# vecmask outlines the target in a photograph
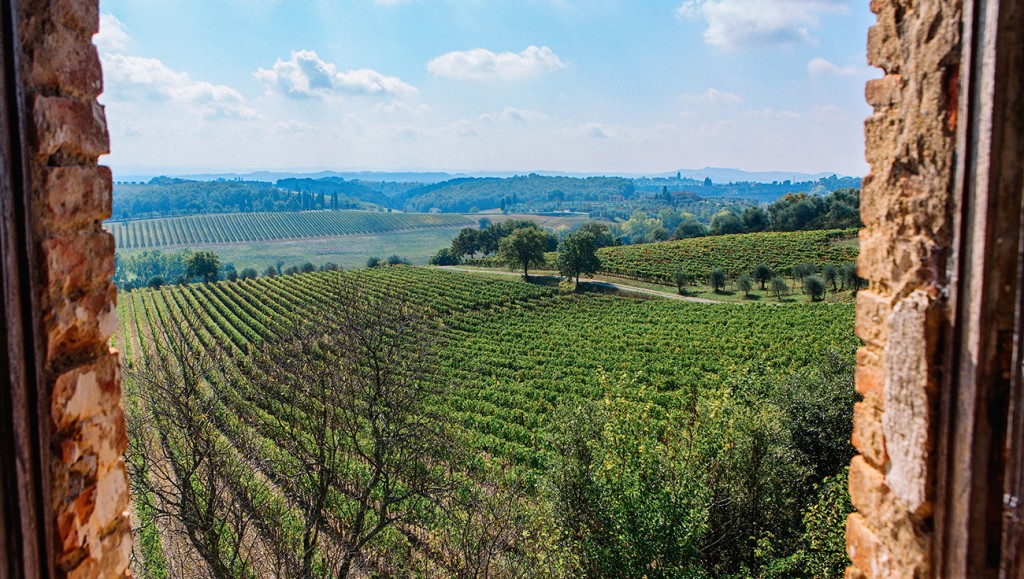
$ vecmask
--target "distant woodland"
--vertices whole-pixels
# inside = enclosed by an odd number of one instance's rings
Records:
[[[627,219],[637,211],[655,212],[667,208],[694,214],[705,222],[723,208],[771,203],[786,194],[801,193],[821,197],[838,190],[860,187],[860,179],[834,176],[811,182],[737,183],[720,184],[684,178],[563,177],[531,175],[503,178],[457,178],[438,183],[388,182],[349,180],[339,177],[281,179],[275,182],[231,180],[203,181],[158,177],[146,183],[115,183],[112,218],[119,220],[216,213],[297,211],[327,209],[392,210],[414,212],[472,213],[498,210],[510,212],[586,212],[595,218]]]

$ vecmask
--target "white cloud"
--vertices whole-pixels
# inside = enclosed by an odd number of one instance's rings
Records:
[[[760,110],[749,110],[745,113],[751,117],[756,117],[770,119],[795,119],[800,117],[799,113],[793,111],[783,110],[776,110],[769,108],[765,108]]]
[[[502,121],[510,121],[522,123],[537,121],[548,120],[548,116],[540,112],[512,107],[506,107],[501,113],[481,115],[480,120],[484,122],[491,123]]]
[[[600,139],[602,140],[610,138],[610,132],[607,126],[597,123],[587,123],[579,127],[581,131],[585,136],[595,139]]]
[[[104,54],[103,61],[106,82],[122,89],[116,93],[127,96],[134,90],[141,92],[143,97],[158,100],[170,100],[197,110],[206,117],[228,117],[250,119],[259,117],[259,113],[247,105],[245,98],[236,90],[225,85],[219,85],[204,81],[193,81],[187,73],[174,71],[157,59],[119,54]]]
[[[677,17],[685,19],[701,18],[707,23],[704,35],[705,43],[729,49],[758,48],[768,46],[782,46],[815,41],[811,32],[820,25],[819,14],[826,12],[843,11],[847,9],[847,0],[686,0],[674,11]]]
[[[428,71],[437,76],[459,80],[469,80],[484,81],[495,80],[510,81],[526,79],[565,68],[566,64],[548,47],[531,46],[519,53],[506,52],[497,53],[481,48],[464,51],[450,52],[437,57],[428,62],[427,67]]]
[[[688,101],[699,102],[723,103],[734,104],[741,103],[743,100],[741,96],[735,93],[720,90],[713,88],[709,88],[701,94],[684,95],[683,98]]]
[[[856,66],[851,65],[844,67],[840,67],[825,58],[819,57],[815,57],[810,60],[807,67],[808,73],[815,76],[831,74],[840,75],[854,75],[858,73],[860,69]]]
[[[288,120],[290,121],[280,122],[274,125],[274,128],[278,131],[286,133],[299,133],[307,131],[313,128],[310,124],[295,120]]]
[[[430,107],[425,104],[420,104],[414,105],[402,100],[396,99],[386,103],[379,103],[373,109],[378,113],[393,114],[405,113],[409,114],[420,115],[430,111]]]
[[[108,13],[100,16],[100,21],[99,32],[93,37],[93,41],[101,52],[109,52],[121,50],[125,50],[131,41],[131,37],[127,32],[126,25],[113,15]]]
[[[271,69],[258,69],[254,75],[257,79],[287,96],[295,98],[317,97],[322,98],[341,93],[359,95],[395,95],[416,93],[417,89],[396,77],[384,75],[371,69],[361,69],[344,72],[339,72],[334,64],[321,60],[315,51],[304,51],[292,51],[289,61],[278,59]]]

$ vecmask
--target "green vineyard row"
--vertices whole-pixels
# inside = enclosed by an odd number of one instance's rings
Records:
[[[773,232],[712,236],[646,244],[603,248],[598,251],[603,272],[671,284],[675,272],[682,271],[688,275],[706,276],[712,269],[721,268],[730,276],[749,273],[754,265],[764,263],[777,272],[788,272],[793,266],[803,263],[840,265],[857,261],[858,249],[838,242],[856,237],[856,230],[823,231]]]
[[[379,233],[404,230],[438,228],[457,228],[472,225],[472,221],[460,215],[373,212],[361,211],[306,211],[300,212],[243,213],[199,215],[183,217],[107,222],[106,227],[113,234],[117,249],[142,249],[265,241]]]

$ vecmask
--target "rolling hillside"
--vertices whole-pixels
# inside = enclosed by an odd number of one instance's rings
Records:
[[[300,212],[246,213],[220,214],[114,222],[107,222],[106,227],[114,236],[118,250],[205,246],[211,245],[369,234],[425,229],[456,228],[474,225],[473,221],[463,216],[451,215],[349,211],[306,211]]]

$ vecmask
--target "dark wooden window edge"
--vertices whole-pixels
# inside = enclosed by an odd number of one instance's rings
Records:
[[[31,222],[31,195],[27,131],[29,118],[22,81],[17,0],[0,0],[0,67],[0,116],[4,125],[0,137],[0,286],[3,292],[0,301],[3,329],[0,339],[0,503],[0,536],[3,546],[0,556],[0,579],[26,577],[54,577],[54,537],[50,513],[49,394],[46,389],[42,363],[44,349],[35,254]]]
[[[952,208],[954,240],[949,262],[949,297],[944,370],[941,384],[936,464],[935,540],[932,545],[935,577],[1021,577],[1019,507],[1021,494],[1022,428],[1024,424],[1024,402],[1021,398],[1021,331],[1024,326],[1024,298],[1021,294],[1024,250],[1022,188],[1024,125],[1021,94],[1024,45],[1024,8],[1018,0],[965,0],[963,7],[963,45],[957,139],[957,165]]]

